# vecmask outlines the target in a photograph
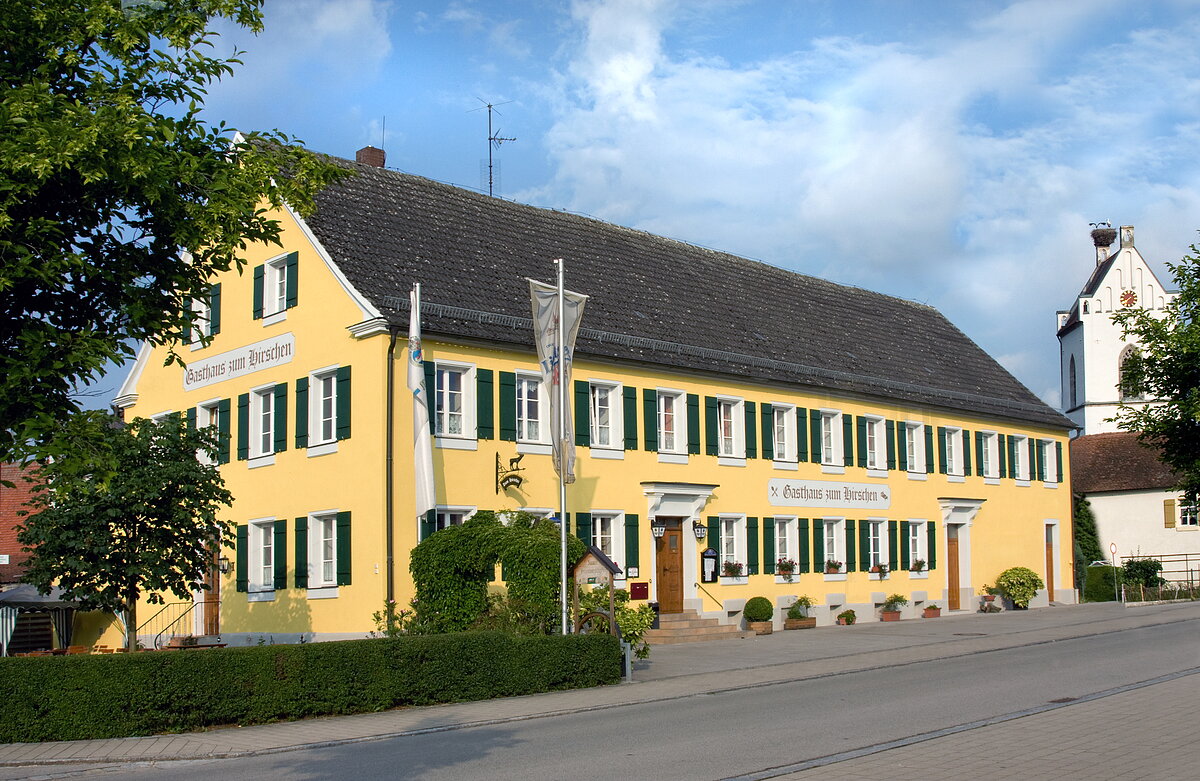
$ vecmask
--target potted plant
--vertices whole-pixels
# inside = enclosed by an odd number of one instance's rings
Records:
[[[941,608],[935,603],[929,603],[923,607],[923,618],[936,618],[941,616]]]
[[[924,571],[926,567],[926,561],[922,559],[917,559],[911,563],[910,568],[911,572],[919,573]]]
[[[722,564],[722,575],[725,577],[740,577],[742,574],[744,565],[740,562],[732,561],[724,561]]]
[[[853,625],[856,621],[856,612],[852,609],[846,609],[838,614],[836,618],[839,625]]]
[[[784,629],[789,630],[813,628],[816,626],[816,617],[808,617],[808,609],[814,605],[813,599],[801,594],[788,609],[784,623]]]
[[[980,612],[989,613],[996,613],[1001,612],[1001,606],[994,604],[995,599],[999,592],[998,589],[986,583],[981,589],[982,595],[982,599],[980,607]]]
[[[828,574],[839,574],[842,567],[842,562],[832,559],[825,560],[825,572]]]
[[[999,575],[996,582],[996,589],[1018,609],[1027,609],[1031,600],[1036,594],[1038,590],[1045,587],[1043,580],[1036,572],[1024,567],[1014,567],[1006,570]]]
[[[796,561],[786,558],[779,558],[776,563],[776,572],[785,579],[786,582],[792,582],[797,566]]]
[[[773,630],[773,621],[774,609],[770,601],[766,597],[757,596],[748,600],[743,610],[743,615],[746,621],[747,628],[752,630],[758,635],[764,635],[771,634]]]
[[[881,580],[886,579],[889,571],[888,565],[884,563],[879,563],[874,565],[870,569],[870,573],[878,575]]]
[[[881,614],[881,621],[900,621],[901,607],[908,604],[908,599],[904,596],[900,594],[891,594],[883,604]]]

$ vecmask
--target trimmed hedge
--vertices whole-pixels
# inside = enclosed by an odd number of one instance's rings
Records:
[[[0,690],[6,694],[0,713],[0,743],[121,737],[193,730],[214,725],[250,724],[315,716],[380,711],[399,706],[476,700],[617,683],[623,667],[618,639],[608,635],[518,636],[496,632],[470,632],[453,634],[287,645],[116,655],[88,655],[0,659]]]
[[[1122,571],[1120,567],[1106,566],[1088,566],[1086,570],[1084,592],[1084,601],[1091,602],[1113,601],[1117,599],[1115,593],[1115,584],[1119,584],[1120,575]]]

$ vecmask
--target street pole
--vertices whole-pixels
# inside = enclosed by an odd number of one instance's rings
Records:
[[[559,442],[558,456],[560,539],[560,592],[562,635],[570,634],[570,627],[567,594],[568,587],[567,576],[567,542],[566,487],[565,476],[567,453],[565,418],[567,413],[564,377],[564,367],[566,359],[564,344],[564,262],[561,258],[554,261],[557,268],[558,318],[557,327],[557,361],[556,365],[559,413],[557,438]]]

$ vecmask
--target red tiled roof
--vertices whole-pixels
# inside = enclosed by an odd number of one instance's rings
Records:
[[[1135,432],[1116,432],[1080,436],[1070,441],[1071,477],[1073,492],[1085,494],[1097,492],[1172,488],[1179,483],[1172,470],[1158,459],[1157,451],[1140,443]]]

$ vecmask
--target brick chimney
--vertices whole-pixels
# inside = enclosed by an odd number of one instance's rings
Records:
[[[1112,228],[1110,223],[1106,222],[1093,223],[1093,229],[1091,234],[1096,250],[1096,262],[1098,266],[1104,263],[1107,259],[1109,255],[1109,248],[1116,238],[1117,231]]]
[[[363,164],[381,168],[385,167],[386,155],[384,150],[369,145],[356,152],[356,162]]]

